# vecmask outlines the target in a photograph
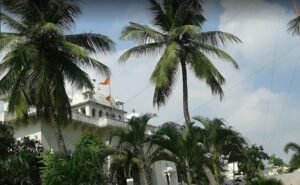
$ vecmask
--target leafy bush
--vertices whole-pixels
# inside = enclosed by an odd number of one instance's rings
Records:
[[[0,184],[11,185],[41,185],[40,174],[40,168],[42,165],[39,158],[40,154],[43,150],[43,149],[39,141],[29,139],[26,137],[19,141],[15,140],[12,133],[13,129],[9,126],[4,124],[0,124]]]
[[[65,156],[63,156],[57,153],[45,152],[43,156],[43,164],[45,165],[42,170],[42,178],[43,184],[48,185],[58,185],[56,184],[65,185],[75,184],[78,185],[100,185],[105,184],[105,177],[103,171],[103,165],[105,162],[105,158],[107,154],[106,147],[96,136],[90,135],[84,135],[78,140],[76,144],[75,151]]]

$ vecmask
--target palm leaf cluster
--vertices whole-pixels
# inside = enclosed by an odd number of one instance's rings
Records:
[[[10,1],[4,1],[4,11],[0,14],[3,24],[11,30],[7,32],[0,33],[0,51],[5,53],[2,63],[0,65],[0,73],[4,74],[0,81],[0,95],[8,98],[9,105],[8,110],[13,113],[18,117],[26,117],[30,107],[36,108],[38,115],[50,118],[56,134],[57,138],[62,144],[63,140],[57,125],[58,119],[61,123],[71,119],[71,109],[69,99],[65,87],[65,83],[69,82],[78,89],[85,87],[90,89],[94,88],[87,74],[82,68],[90,67],[95,69],[106,76],[110,74],[108,67],[89,56],[97,52],[104,54],[109,52],[113,49],[114,43],[107,37],[103,35],[93,33],[71,34],[64,34],[70,32],[76,18],[80,13],[80,9],[76,2],[71,0],[62,1],[44,0],[27,0],[23,1],[15,0]]]
[[[115,157],[115,161],[119,160],[124,162],[122,163],[118,163],[124,165],[125,169],[125,177],[132,177],[132,171],[136,166],[138,169],[142,180],[141,184],[150,184],[151,178],[151,164],[156,161],[161,160],[163,156],[167,156],[163,150],[159,146],[154,146],[151,142],[153,136],[153,132],[149,131],[148,121],[154,116],[150,114],[146,114],[140,117],[133,117],[128,123],[128,128],[121,128],[115,129],[110,133],[111,141],[116,141],[117,137],[117,154]]]
[[[218,119],[211,120],[198,117],[194,118],[203,126],[197,126],[193,123],[185,126],[181,126],[172,122],[165,123],[155,132],[150,133],[147,124],[150,118],[148,114],[138,118],[133,117],[129,122],[129,127],[125,129],[116,129],[111,133],[111,139],[117,136],[118,140],[117,148],[121,151],[116,156],[123,156],[123,163],[120,163],[121,157],[114,158],[120,165],[128,167],[133,164],[137,164],[140,172],[145,167],[147,175],[151,174],[149,169],[154,162],[158,160],[165,160],[175,162],[178,168],[179,177],[190,184],[195,183],[202,183],[219,184],[223,182],[223,169],[227,163],[236,160],[235,158],[247,144],[245,140],[240,134],[224,124],[222,120]],[[203,175],[200,179],[199,174],[205,174],[203,180]],[[147,179],[147,183],[151,182],[151,179]]]
[[[291,158],[289,164],[290,169],[288,170],[292,171],[296,170],[300,168],[300,145],[296,143],[292,142],[291,142],[287,144],[286,144],[284,148],[284,150],[287,154],[290,150],[294,152],[294,153]]]
[[[149,0],[151,5],[150,10],[152,14],[153,23],[153,27],[132,22],[128,26],[124,28],[121,34],[121,38],[125,40],[130,40],[136,42],[137,46],[130,49],[123,54],[120,58],[120,62],[125,62],[131,57],[139,57],[145,55],[151,56],[160,55],[159,60],[149,80],[155,85],[155,89],[153,103],[159,107],[167,102],[167,100],[172,93],[180,65],[181,66],[183,81],[183,88],[185,116],[187,122],[190,122],[188,111],[187,78],[187,68],[188,66],[198,79],[203,80],[211,89],[213,94],[223,95],[222,85],[224,84],[225,80],[208,56],[215,56],[234,65],[237,69],[238,66],[236,62],[230,55],[218,48],[219,45],[224,45],[228,42],[241,42],[238,38],[231,34],[218,31],[212,31],[204,32],[203,27],[204,20],[202,6],[201,2],[197,0],[163,0],[161,4],[155,0]]]

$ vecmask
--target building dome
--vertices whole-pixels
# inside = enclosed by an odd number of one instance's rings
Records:
[[[139,117],[142,115],[140,114],[135,112],[135,110],[131,111],[133,112],[127,114],[126,117],[127,120],[129,120],[133,118],[134,117]]]

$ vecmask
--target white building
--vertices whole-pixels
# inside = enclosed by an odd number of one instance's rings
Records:
[[[83,133],[93,133],[99,137],[105,143],[112,145],[117,143],[109,143],[109,134],[112,129],[118,127],[127,127],[124,108],[124,103],[118,99],[113,99],[112,103],[106,100],[106,96],[99,90],[95,88],[94,91],[88,90],[77,92],[70,101],[72,108],[72,122],[61,127],[62,134],[67,148],[70,150],[74,150],[74,142],[80,138]],[[14,124],[15,130],[15,137],[18,139],[26,136],[35,139],[39,140],[45,149],[56,150],[58,149],[56,139],[53,131],[50,125],[42,121],[30,121],[25,124]],[[168,168],[176,169],[175,163],[164,161],[159,161],[152,165],[152,179],[153,185],[168,185],[168,183],[165,174],[165,170]],[[8,122],[14,119],[7,114],[7,102],[4,102],[3,112],[0,113],[0,122]],[[149,125],[148,128],[150,132],[156,131],[156,127]],[[178,184],[176,179],[176,183],[170,183],[173,185]]]

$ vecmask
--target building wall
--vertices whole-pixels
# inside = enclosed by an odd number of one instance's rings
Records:
[[[27,137],[29,137],[31,139],[41,140],[42,135],[41,132],[41,124],[40,122],[36,122],[34,123],[22,124],[14,125],[14,136],[16,139],[20,139],[26,136]]]
[[[99,137],[102,141],[104,143],[106,143],[108,133],[108,129],[99,129],[95,127],[89,127],[79,123],[72,123],[61,127],[62,134],[65,142],[65,144],[68,150],[74,150],[75,146],[75,142],[80,138],[82,134],[89,133],[93,133]],[[56,150],[58,149],[57,144],[57,143],[53,130],[50,125],[46,123],[42,123],[42,128],[41,126],[42,134],[42,142],[43,146],[47,149],[51,149]]]

